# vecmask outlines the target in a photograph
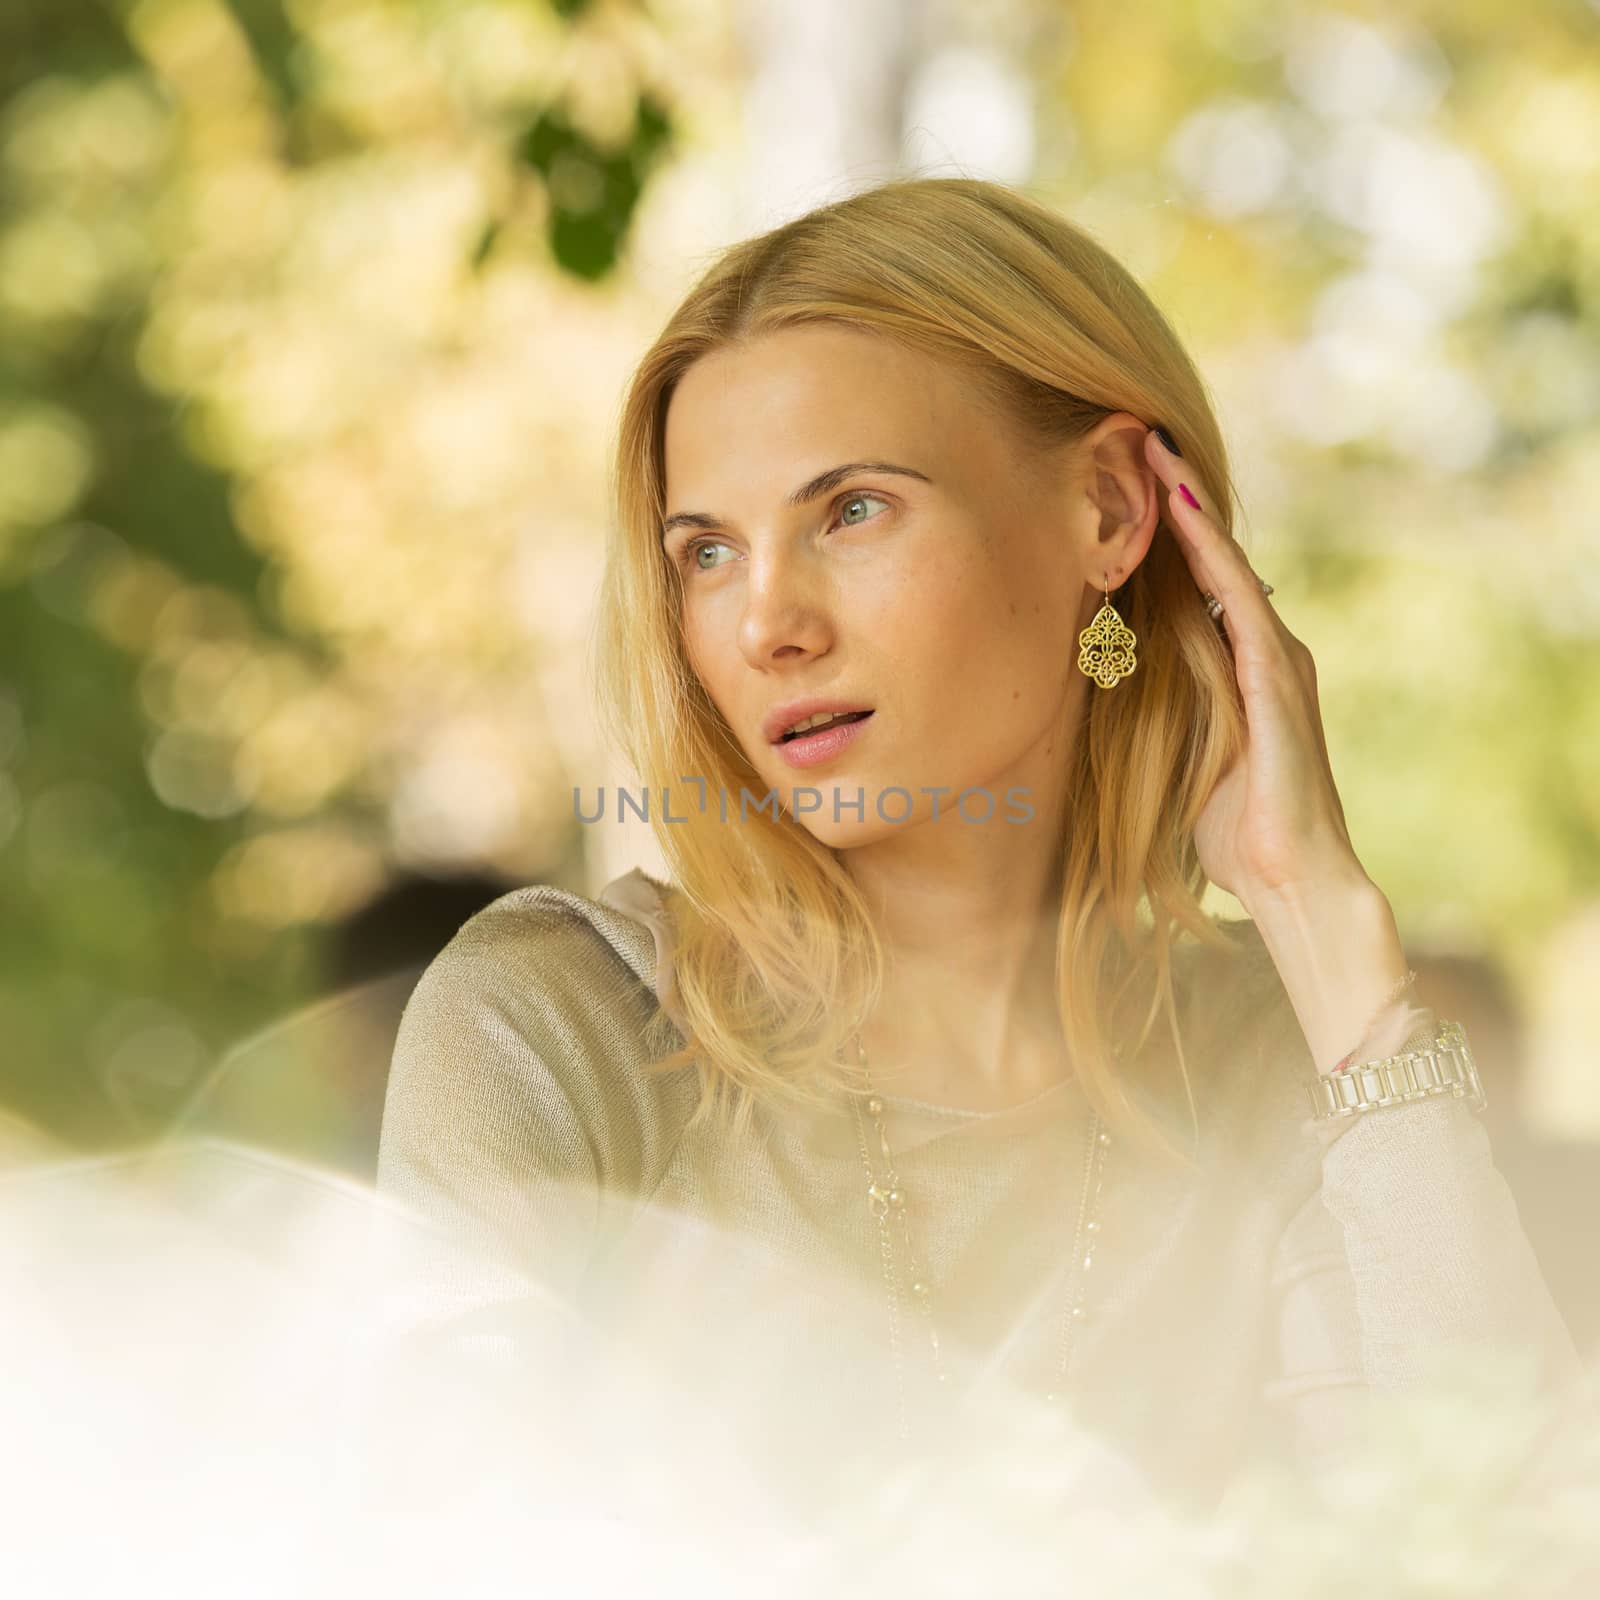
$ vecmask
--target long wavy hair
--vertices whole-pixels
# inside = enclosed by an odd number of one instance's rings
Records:
[[[800,324],[827,323],[890,338],[963,368],[975,395],[1042,448],[1075,441],[1115,410],[1167,426],[1231,531],[1235,496],[1222,436],[1200,376],[1168,322],[1127,270],[1085,232],[1022,192],[985,180],[946,177],[894,180],[826,205],[725,250],[696,281],[639,364],[625,395],[613,463],[616,501],[592,647],[602,723],[628,757],[651,800],[651,824],[672,874],[670,901],[682,1043],[652,1060],[651,1072],[697,1066],[701,1094],[693,1118],[738,1131],[764,1098],[837,1106],[862,1084],[847,1045],[880,997],[885,956],[860,893],[836,852],[786,815],[756,806],[767,790],[690,666],[681,633],[682,578],[663,552],[665,420],[677,380],[706,353]],[[1168,528],[1115,595],[1121,614],[1143,643],[1138,669],[1111,692],[1091,687],[1068,781],[1055,977],[1062,1031],[1086,1095],[1110,1125],[1184,1167],[1195,1163],[1128,1089],[1163,1010],[1194,1135],[1199,1128],[1173,984],[1175,943],[1186,930],[1206,946],[1236,948],[1199,903],[1207,885],[1192,836],[1205,797],[1243,747],[1245,724],[1229,647],[1196,598],[1192,578]],[[1062,633],[1062,650],[1077,655],[1076,619]],[[656,797],[670,798],[672,823],[665,823]]]

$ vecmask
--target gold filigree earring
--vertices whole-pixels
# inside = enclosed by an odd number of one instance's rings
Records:
[[[1110,601],[1110,593],[1107,587],[1104,602],[1089,626],[1080,632],[1078,667],[1104,689],[1113,687],[1137,668],[1135,653],[1136,636],[1124,623]]]

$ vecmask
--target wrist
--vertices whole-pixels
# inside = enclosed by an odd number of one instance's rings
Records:
[[[1253,921],[1264,930],[1270,925],[1295,927],[1331,915],[1337,917],[1378,916],[1380,907],[1389,908],[1387,897],[1353,854],[1335,859],[1316,872],[1305,875],[1297,884],[1239,898]]]
[[[1319,1072],[1328,1072],[1355,1047],[1409,969],[1391,904],[1379,887],[1363,874],[1338,882],[1328,881],[1315,892],[1273,896],[1256,904],[1254,920],[1284,985]]]

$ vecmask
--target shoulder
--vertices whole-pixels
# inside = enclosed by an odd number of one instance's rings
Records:
[[[518,981],[529,980],[542,990],[566,990],[586,995],[599,988],[649,988],[654,974],[654,941],[639,917],[598,899],[552,885],[533,885],[507,892],[467,920],[427,972],[437,968]]]
[[[656,949],[650,928],[636,917],[590,897],[549,884],[511,890],[471,917],[423,972],[401,1018],[385,1111],[386,1131],[402,1120],[475,1127],[529,1119],[565,1120],[582,1129],[602,1170],[626,1152],[629,1166],[656,1158],[676,1117],[683,1073],[660,1078],[642,1069],[673,1042],[661,1035],[652,983]]]
[[[471,917],[425,970],[412,999],[417,1007],[493,999],[515,1013],[537,1014],[548,1024],[596,1011],[619,1011],[627,1017],[654,1010],[655,991],[669,942],[665,886],[636,869],[611,883],[595,898],[552,885],[532,885],[506,893]]]

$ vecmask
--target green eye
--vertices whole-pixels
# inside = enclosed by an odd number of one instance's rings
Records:
[[[719,541],[711,540],[700,540],[692,543],[685,548],[684,560],[693,570],[702,571],[712,570],[712,568],[701,564],[696,559],[700,551],[718,548],[726,549],[729,547]]]
[[[850,507],[873,502],[886,508],[890,503],[884,498],[867,492],[856,492],[845,495],[834,503],[838,513],[832,526],[856,527],[879,513],[874,513],[847,521],[844,514]],[[702,550],[731,549],[725,542],[716,539],[702,538],[690,542],[684,547],[680,558],[683,565],[692,571],[701,572],[711,571],[721,563],[703,564],[697,558]]]
[[[841,514],[835,523],[842,522],[847,526],[858,526],[862,522],[870,519],[870,517],[864,517],[852,522],[844,522],[843,509],[866,502],[875,501],[881,505],[888,505],[887,501],[878,496],[867,493],[858,492],[845,496],[838,504],[841,508]]]

